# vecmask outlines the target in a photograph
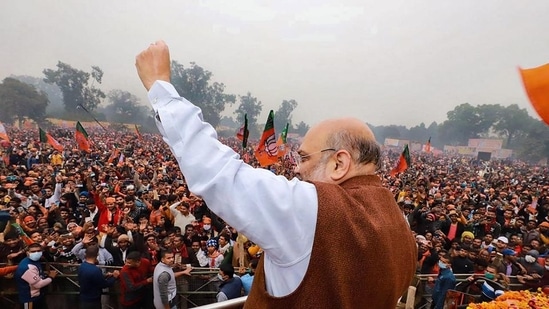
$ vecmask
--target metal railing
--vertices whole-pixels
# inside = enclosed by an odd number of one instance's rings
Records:
[[[194,307],[197,309],[238,309],[243,308],[247,298],[247,296],[243,296],[245,297],[240,297],[235,299],[224,301],[225,302],[214,303],[198,307]]]

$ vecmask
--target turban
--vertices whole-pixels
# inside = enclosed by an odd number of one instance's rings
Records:
[[[472,239],[476,238],[475,237],[473,233],[469,231],[464,231],[461,236],[462,242],[465,236],[472,238],[470,239]]]

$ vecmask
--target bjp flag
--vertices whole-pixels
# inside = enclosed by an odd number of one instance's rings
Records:
[[[544,122],[549,125],[549,63],[535,68],[527,69],[518,68],[520,72],[526,92],[533,107]]]
[[[89,139],[88,134],[84,128],[79,121],[78,121],[76,125],[75,138],[79,149],[89,153],[91,151],[90,147],[90,143]]]
[[[262,167],[274,164],[278,162],[278,148],[276,144],[275,132],[274,127],[274,112],[271,110],[268,117],[261,139],[255,152],[255,156]]]
[[[6,130],[2,123],[0,121],[0,139],[1,139],[5,140],[9,142],[10,140],[9,138]]]

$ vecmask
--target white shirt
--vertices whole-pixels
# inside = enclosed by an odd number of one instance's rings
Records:
[[[185,228],[187,224],[192,224],[192,222],[196,220],[194,216],[195,215],[190,214],[190,213],[186,216],[177,209],[176,209],[178,205],[182,202],[177,202],[169,206],[169,208],[171,212],[174,217],[174,225],[180,228],[183,233],[185,232]]]
[[[174,87],[167,82],[157,81],[151,88],[148,95],[154,110],[162,122],[156,121],[157,125],[177,160],[191,192],[202,197],[210,209],[222,218],[230,225],[256,243],[264,250],[264,264],[267,291],[272,295],[278,297],[288,295],[296,289],[303,279],[309,264],[316,226],[318,203],[316,188],[310,183],[294,179],[290,181],[265,169],[256,169],[243,162],[237,153],[217,140],[217,134],[212,126],[202,121],[202,114],[199,108],[179,96]]]

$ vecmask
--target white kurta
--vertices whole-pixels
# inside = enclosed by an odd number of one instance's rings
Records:
[[[255,169],[243,162],[237,153],[217,140],[217,134],[212,126],[202,121],[202,115],[200,109],[178,95],[174,87],[167,82],[157,81],[149,91],[149,99],[156,114],[161,121],[156,120],[158,128],[175,156],[192,192],[203,197],[209,208],[235,228],[263,248],[267,290],[271,295],[279,297],[287,295],[294,291],[302,281],[309,263],[315,233],[318,205],[317,193],[313,184],[295,179],[288,181],[284,176],[277,176],[265,169]]]

